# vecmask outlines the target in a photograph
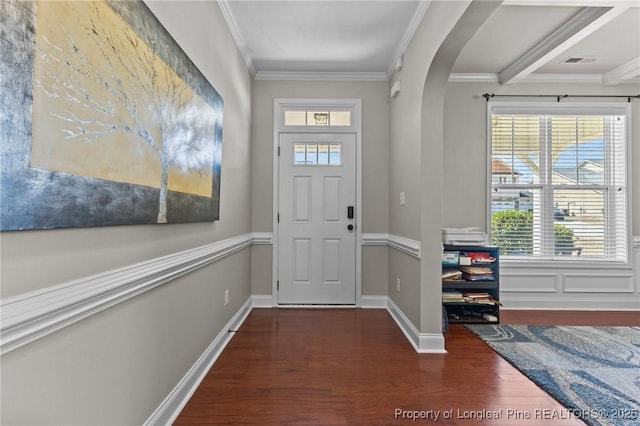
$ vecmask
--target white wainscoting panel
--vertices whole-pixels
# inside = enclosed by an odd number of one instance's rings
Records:
[[[504,292],[551,293],[556,293],[558,290],[558,273],[511,272],[506,273],[500,272],[500,290]]]
[[[569,274],[564,274],[563,292],[568,293],[634,293],[634,282],[632,274],[625,275],[599,274],[582,274],[573,273]]]
[[[546,309],[569,310],[640,310],[640,237],[634,237],[630,264],[617,267],[610,265],[600,268],[593,266],[587,269],[555,267],[551,264],[538,267],[509,266],[508,262],[501,263],[501,280],[500,297],[505,309],[523,309],[542,310]]]

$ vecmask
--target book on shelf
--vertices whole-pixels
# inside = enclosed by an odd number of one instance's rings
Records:
[[[487,292],[469,292],[464,294],[464,296],[471,300],[478,301],[486,300],[490,300],[491,299],[491,295]]]
[[[463,294],[460,292],[456,290],[444,290],[442,293],[442,302],[445,303],[453,303],[464,302],[466,301]]]
[[[491,268],[490,267],[482,266],[461,266],[460,265],[459,270],[465,273],[473,275],[489,275],[493,276],[493,272]]]
[[[472,265],[477,264],[487,264],[494,263],[497,259],[489,254],[491,253],[481,252],[468,252],[463,254],[470,259]]]
[[[462,273],[463,279],[467,281],[493,281],[495,280],[492,269],[490,267],[482,266],[460,266],[459,269]]]
[[[464,297],[466,297],[470,303],[475,303],[493,305],[497,305],[501,306],[500,302],[492,297],[489,293],[485,292],[470,292],[468,293],[464,293]]]
[[[462,273],[460,270],[453,268],[447,268],[442,271],[442,280],[447,281],[458,281],[462,280]]]

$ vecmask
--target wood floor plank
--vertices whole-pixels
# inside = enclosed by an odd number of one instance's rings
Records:
[[[452,324],[446,336],[447,354],[417,354],[387,311],[360,309],[254,309],[220,356],[176,421],[175,425],[229,425],[233,424],[280,425],[398,425],[414,423],[415,412],[424,417],[419,423],[431,422],[443,425],[475,425],[481,421],[481,425],[583,425],[562,406],[462,326]],[[563,323],[613,322],[625,325],[638,321],[637,313],[589,315],[571,313],[543,315],[538,311],[505,311],[502,322],[529,323],[552,321]]]

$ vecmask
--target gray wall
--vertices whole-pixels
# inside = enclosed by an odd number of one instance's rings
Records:
[[[2,424],[141,424],[164,399],[250,295],[250,248],[240,252],[16,350],[2,357]],[[251,232],[251,157],[250,136],[252,80],[231,36],[217,4],[213,2],[158,1],[147,4],[205,76],[209,79],[224,98],[223,156],[220,221],[215,223],[113,227],[2,233],[2,299],[19,296],[118,268]],[[223,298],[226,287],[230,289],[230,304],[225,308]]]
[[[254,81],[253,92],[252,203],[254,207],[252,214],[252,229],[257,232],[273,232],[273,140],[274,98],[362,99],[362,163],[363,199],[361,229],[363,233],[388,233],[388,182],[389,172],[388,153],[389,87],[387,82],[313,82],[291,81],[259,81]],[[378,247],[362,247],[362,295],[386,295],[387,281],[387,249]],[[255,246],[252,250],[252,293],[258,295],[272,295],[272,246]]]
[[[443,227],[475,226],[487,231],[487,172],[486,103],[482,93],[509,94],[632,95],[640,92],[640,84],[631,84],[603,87],[598,84],[524,84],[501,86],[496,83],[451,83],[448,87],[445,108],[445,138],[443,158],[443,166],[445,177],[443,181]],[[630,250],[629,265],[603,265],[596,262],[588,262],[578,266],[574,263],[521,263],[502,261],[501,266],[501,299],[507,309],[557,309],[636,310],[640,307],[640,288],[638,284],[638,247]],[[631,135],[630,182],[633,192],[631,196],[631,225],[630,234],[637,238],[640,234],[640,174],[637,166],[640,162],[640,101],[631,101]],[[570,98],[566,101],[579,101],[590,102],[594,99]],[[616,101],[626,103],[626,99],[600,99],[596,101]]]
[[[627,95],[640,93],[640,84],[626,84],[609,87],[603,87],[597,84],[524,84],[501,86],[496,83],[450,83],[448,87],[445,108],[445,137],[443,161],[444,176],[443,189],[443,227],[452,227],[475,226],[485,230],[487,222],[486,202],[487,198],[487,151],[486,128],[486,101],[481,95],[485,93],[506,94],[565,94],[584,95],[588,94],[601,95]],[[631,152],[633,165],[640,165],[640,102],[636,100],[631,102],[632,112]],[[633,235],[640,236],[640,173],[631,166],[632,199]],[[599,99],[598,101],[627,101],[624,99]],[[578,98],[570,98],[566,101],[574,101]],[[590,101],[586,98],[580,101]],[[495,98],[496,102],[501,99]]]
[[[404,55],[404,68],[393,77],[393,81],[401,81],[402,91],[391,103],[390,134],[390,176],[389,233],[419,241],[422,245],[422,258],[417,260],[398,253],[390,256],[389,269],[389,296],[420,332],[439,333],[441,318],[439,310],[441,303],[440,265],[442,166],[442,128],[433,129],[422,117],[432,113],[439,118],[442,114],[442,94],[433,99],[425,91],[425,84],[431,70],[439,67],[434,61],[443,42],[467,8],[468,1],[453,2],[435,2],[431,3]],[[405,192],[406,205],[400,205],[399,198],[401,192]],[[401,289],[397,289],[396,282],[400,277]]]

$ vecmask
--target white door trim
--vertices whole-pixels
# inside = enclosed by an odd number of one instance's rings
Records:
[[[361,99],[309,99],[275,98],[274,103],[273,142],[273,238],[272,285],[273,306],[278,308],[278,290],[277,286],[278,274],[278,264],[279,244],[278,240],[279,228],[278,218],[279,196],[279,158],[278,154],[279,134],[284,133],[329,133],[333,132],[352,133],[356,134],[356,253],[356,307],[361,307],[361,283],[362,209],[362,138]],[[311,109],[320,108],[347,108],[352,110],[352,125],[348,127],[289,127],[283,127],[284,120],[283,111],[288,108]]]

